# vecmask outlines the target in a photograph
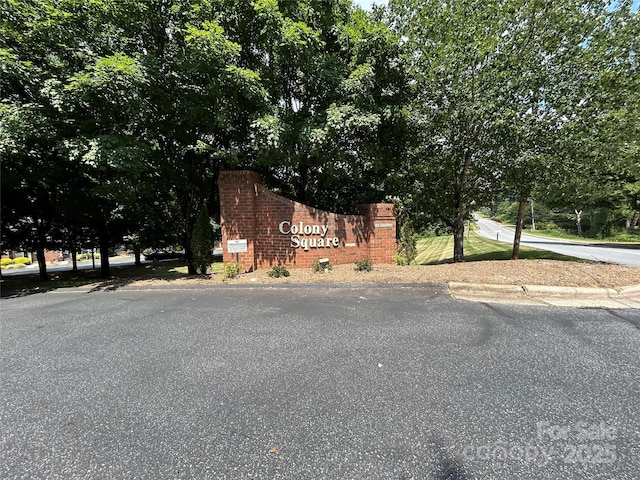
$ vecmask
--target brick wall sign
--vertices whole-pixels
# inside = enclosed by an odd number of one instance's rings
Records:
[[[261,177],[257,173],[249,171],[222,171],[219,176],[220,205],[221,211],[223,258],[224,262],[235,262],[237,256],[244,272],[276,265],[286,265],[298,267],[310,267],[314,261],[328,258],[332,265],[350,263],[365,258],[369,259],[374,263],[393,263],[393,257],[396,250],[396,218],[393,204],[384,203],[360,205],[356,215],[343,215],[324,211],[287,199],[272,192],[262,185]]]

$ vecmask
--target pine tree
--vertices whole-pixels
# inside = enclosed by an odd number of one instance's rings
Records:
[[[203,204],[195,224],[192,240],[193,261],[196,271],[202,274],[206,274],[208,268],[213,261],[214,231],[210,221],[209,213],[206,204]]]

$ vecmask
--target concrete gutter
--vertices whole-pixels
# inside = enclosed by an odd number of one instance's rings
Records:
[[[615,289],[611,288],[595,288],[528,285],[492,285],[451,282],[448,286],[448,291],[454,298],[471,301],[493,303],[560,306],[573,307],[626,308],[640,308],[640,285],[629,286]]]

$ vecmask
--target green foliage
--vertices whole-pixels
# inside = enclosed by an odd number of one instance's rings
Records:
[[[394,261],[396,265],[401,266],[405,266],[409,265],[409,262],[406,256],[403,252],[398,252],[394,254]]]
[[[281,265],[274,265],[267,273],[268,276],[272,278],[289,277],[290,273],[284,265],[280,266]]]
[[[223,276],[223,280],[236,278],[235,277],[239,274],[241,269],[241,265],[240,264],[236,262],[237,263],[228,263],[224,265]]]
[[[556,231],[561,230],[559,226],[553,221],[548,221],[546,222],[537,222],[536,224],[537,230],[546,231]]]
[[[329,262],[324,266],[320,264],[319,260],[314,260],[312,263],[312,272],[317,273],[322,272],[329,271],[333,269],[333,265]]]
[[[372,262],[368,259],[362,259],[355,262],[355,271],[364,272],[369,272],[371,271],[373,267]]]
[[[354,9],[351,1],[316,2],[264,0],[179,2],[15,1],[2,2],[0,19],[0,128],[2,249],[69,249],[99,243],[104,251],[127,236],[139,246],[183,244],[189,259],[200,205],[217,205],[215,180],[220,169],[253,168],[285,195],[334,211],[352,213],[355,205],[392,197],[417,229],[456,233],[456,259],[462,258],[461,229],[471,212],[498,194],[524,198],[530,195],[569,217],[574,210],[584,210],[584,232],[595,237],[638,222],[640,207],[640,77],[638,73],[640,17],[627,0],[608,7],[606,2],[563,0],[553,2],[390,0],[389,16]],[[572,221],[548,217],[562,228],[572,228]]]
[[[417,253],[417,235],[411,222],[405,221],[400,228],[400,237],[401,253],[408,264],[414,263]]]
[[[196,221],[191,242],[193,261],[196,271],[202,274],[206,274],[209,267],[213,262],[214,232],[208,210],[206,204],[203,204]]]
[[[78,261],[84,261],[93,259],[91,253],[81,253],[83,254],[78,254],[76,258],[77,258]],[[98,253],[94,253],[94,258],[97,260],[101,259],[100,258],[100,254]]]

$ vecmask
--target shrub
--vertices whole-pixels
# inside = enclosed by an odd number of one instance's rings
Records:
[[[400,233],[400,243],[402,248],[401,252],[405,259],[406,263],[400,263],[396,260],[397,265],[407,265],[413,263],[417,255],[417,236],[415,230],[410,222],[406,222],[401,226]]]
[[[312,263],[312,271],[315,273],[323,272],[324,271],[328,271],[332,270],[333,266],[329,263],[323,268],[319,261],[315,259]]]
[[[537,222],[536,225],[537,229],[542,230],[560,230],[560,228],[556,223],[552,221],[547,221],[549,222]]]
[[[202,274],[206,274],[208,268],[213,262],[214,232],[211,223],[208,210],[206,204],[203,205],[197,218],[193,233],[192,242],[193,261],[196,271]]]
[[[224,265],[223,277],[223,281],[224,280],[232,278],[235,278],[240,272],[241,267],[239,263],[228,263]]]
[[[361,272],[368,272],[372,270],[372,262],[368,259],[362,259],[355,262],[355,270]]]
[[[267,273],[267,275],[272,278],[289,277],[291,273],[287,270],[286,266],[274,265]]]
[[[0,259],[0,266],[4,267],[10,265],[14,264],[14,260],[10,258],[4,258]]]
[[[17,265],[29,265],[32,263],[30,258],[24,257],[18,257],[13,260],[13,263]]]
[[[404,252],[399,252],[394,255],[394,261],[396,265],[402,266],[406,266],[410,263],[409,262]]]

